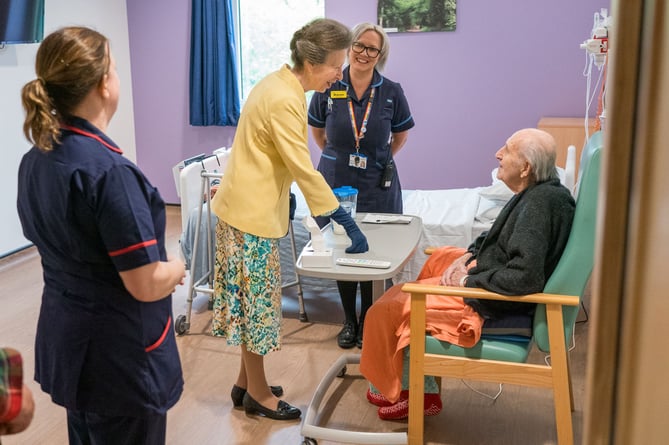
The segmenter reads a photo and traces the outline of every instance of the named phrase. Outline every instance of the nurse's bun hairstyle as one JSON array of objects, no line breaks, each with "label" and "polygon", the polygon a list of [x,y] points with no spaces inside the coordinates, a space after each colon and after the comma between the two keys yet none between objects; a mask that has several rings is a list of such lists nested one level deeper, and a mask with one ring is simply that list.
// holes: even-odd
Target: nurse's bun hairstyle
[{"label": "nurse's bun hairstyle", "polygon": [[342,50],[349,48],[352,42],[351,32],[346,26],[335,20],[324,18],[320,18],[310,22],[294,33],[290,43],[291,59],[296,70],[301,71],[304,67],[304,62],[307,61],[315,65],[324,64],[330,52]]},{"label": "nurse's bun hairstyle", "polygon": [[353,33],[352,42],[356,42],[360,37],[363,34],[368,31],[374,31],[381,37],[381,46],[376,67],[377,71],[381,72],[384,68],[389,55],[390,47],[390,42],[388,36],[381,26],[368,22],[357,24],[353,29],[352,32]]},{"label": "nurse's bun hairstyle", "polygon": [[107,38],[98,32],[85,27],[64,27],[50,34],[41,43],[36,55],[35,69],[37,77],[22,87],[22,101],[26,114],[23,129],[25,137],[36,146],[45,151],[50,151],[59,140],[61,123],[67,123],[72,116],[73,111],[83,100],[90,91],[98,85],[110,68],[109,42]]}]

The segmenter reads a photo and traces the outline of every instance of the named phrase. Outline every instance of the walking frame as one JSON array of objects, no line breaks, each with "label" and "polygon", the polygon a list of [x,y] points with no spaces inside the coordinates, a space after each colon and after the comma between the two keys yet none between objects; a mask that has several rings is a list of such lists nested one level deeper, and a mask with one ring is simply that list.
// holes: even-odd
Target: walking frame
[{"label": "walking frame", "polygon": [[[212,237],[212,214],[210,205],[212,180],[221,179],[223,173],[213,173],[203,169],[200,174],[200,196],[204,196],[204,205],[199,205],[197,214],[196,227],[193,243],[187,301],[186,313],[176,317],[174,327],[176,333],[181,336],[189,331],[191,324],[192,303],[198,292],[209,295],[209,309],[213,307],[214,285],[214,268],[215,260],[214,251],[215,241]],[[308,321],[304,303],[303,292],[299,274],[294,270],[294,278],[288,282],[282,284],[282,289],[296,286],[297,290],[299,309],[299,320],[303,322]],[[195,276],[194,271],[198,270],[197,264],[200,260],[197,253],[201,247],[200,239],[204,230],[206,238],[205,246],[207,250],[206,259],[207,264],[200,277]],[[293,264],[297,262],[297,254],[293,226],[293,216],[291,212],[287,237],[289,237]],[[206,209],[206,220],[203,226],[202,219]],[[189,209],[182,209],[182,211],[189,211]]]}]

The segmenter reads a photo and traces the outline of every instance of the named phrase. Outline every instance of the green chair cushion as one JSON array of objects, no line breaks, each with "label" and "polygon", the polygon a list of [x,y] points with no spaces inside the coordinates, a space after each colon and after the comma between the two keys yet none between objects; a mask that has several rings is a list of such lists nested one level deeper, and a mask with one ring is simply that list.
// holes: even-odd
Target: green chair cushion
[{"label": "green chair cushion", "polygon": [[518,336],[506,339],[502,336],[488,338],[482,336],[481,340],[472,348],[464,348],[447,342],[443,342],[430,336],[426,336],[426,353],[461,357],[477,359],[483,358],[491,360],[496,360],[521,363],[526,363],[532,344],[529,338],[524,338],[524,341]]}]

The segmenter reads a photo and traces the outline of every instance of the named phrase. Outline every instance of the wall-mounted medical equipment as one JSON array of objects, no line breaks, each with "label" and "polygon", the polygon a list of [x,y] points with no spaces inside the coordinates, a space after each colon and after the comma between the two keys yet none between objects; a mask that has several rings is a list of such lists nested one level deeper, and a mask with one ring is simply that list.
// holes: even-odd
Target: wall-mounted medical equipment
[{"label": "wall-mounted medical equipment", "polygon": [[[606,91],[606,67],[609,48],[609,38],[611,31],[612,23],[612,19],[608,14],[607,9],[603,8],[598,12],[594,12],[593,26],[589,38],[580,44],[580,48],[585,50],[586,58],[586,64],[583,74],[586,79],[586,104],[584,124],[586,135],[586,142],[589,137],[589,124],[590,110],[595,97],[597,96],[596,124],[595,129],[603,129],[606,116],[606,105],[605,101]],[[592,87],[592,69],[593,65],[597,68],[599,72],[595,85]]]},{"label": "wall-mounted medical equipment", "polygon": [[608,14],[607,9],[602,8],[600,12],[594,14],[594,22],[591,34],[592,37],[584,41],[580,46],[580,48],[585,50],[592,58],[597,67],[602,67],[605,62],[609,47],[609,29],[611,18]]}]

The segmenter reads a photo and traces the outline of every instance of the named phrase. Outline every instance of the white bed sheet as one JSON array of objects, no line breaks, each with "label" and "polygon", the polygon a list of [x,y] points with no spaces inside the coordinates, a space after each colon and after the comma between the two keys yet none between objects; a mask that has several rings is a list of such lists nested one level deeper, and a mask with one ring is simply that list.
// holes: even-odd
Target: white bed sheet
[{"label": "white bed sheet", "polygon": [[422,235],[414,255],[400,273],[392,279],[395,283],[415,280],[428,256],[423,252],[426,247],[452,246],[461,247],[467,247],[481,233],[489,228],[492,223],[493,219],[477,219],[483,199],[480,195],[482,188],[470,188],[435,190],[403,190],[403,197],[404,214],[417,216],[421,217],[423,225]]}]

